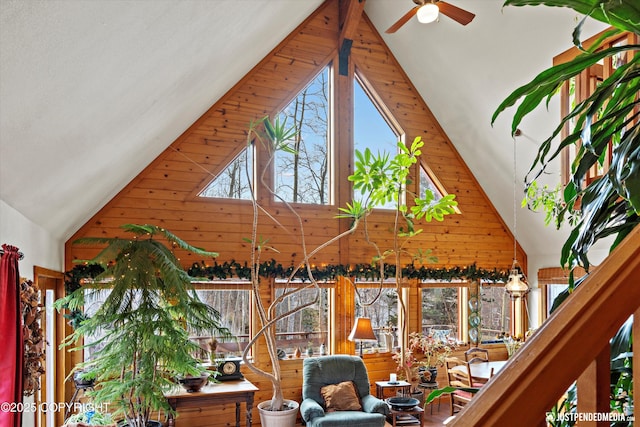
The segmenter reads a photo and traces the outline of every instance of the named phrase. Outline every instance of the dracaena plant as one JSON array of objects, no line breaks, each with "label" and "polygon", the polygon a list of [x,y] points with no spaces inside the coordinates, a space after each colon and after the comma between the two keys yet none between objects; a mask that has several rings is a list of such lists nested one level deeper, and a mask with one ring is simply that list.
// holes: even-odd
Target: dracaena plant
[{"label": "dracaena plant", "polygon": [[[571,8],[585,16],[575,29],[573,35],[574,44],[584,52],[571,61],[550,68],[542,72],[529,83],[517,89],[501,104],[493,115],[492,122],[507,108],[520,101],[512,122],[513,135],[523,119],[544,101],[548,102],[565,82],[602,60],[626,52],[628,60],[601,82],[589,97],[573,106],[548,138],[541,145],[527,177],[527,195],[532,198],[530,205],[543,207],[549,217],[553,217],[558,228],[566,221],[573,228],[562,249],[560,264],[571,269],[582,265],[588,272],[590,265],[588,250],[599,240],[613,235],[612,250],[640,221],[640,45],[626,45],[602,48],[605,38],[627,31],[640,35],[640,9],[636,0],[508,0],[504,4],[514,6],[541,5]],[[631,329],[628,321],[611,341],[612,378],[611,382],[612,410],[621,410],[620,396],[628,399],[630,368]],[[548,191],[537,185],[536,180],[565,148],[575,146],[576,156],[572,163],[570,179],[565,188]],[[604,33],[588,50],[583,49],[580,41],[582,25],[588,17],[610,24],[614,28]],[[612,157],[608,171],[590,183],[585,179],[590,168],[602,166],[610,142],[613,148]],[[571,270],[569,277],[569,289],[561,294],[553,303],[553,311],[568,297],[570,290],[579,285],[584,278],[575,281]],[[575,411],[575,394],[572,388],[561,406],[553,408],[552,413],[560,411]],[[565,124],[573,121],[572,131],[562,139],[557,138]]]},{"label": "dracaena plant", "polygon": [[[339,210],[337,217],[350,219],[350,225],[344,232],[329,238],[317,247],[310,248],[306,242],[304,220],[297,211],[268,184],[265,175],[277,152],[284,151],[295,153],[293,142],[296,131],[295,127],[287,127],[286,121],[276,120],[272,123],[267,116],[250,124],[246,144],[261,143],[268,154],[264,169],[259,176],[261,187],[286,207],[296,220],[296,229],[299,239],[302,258],[286,280],[285,291],[267,307],[260,296],[260,257],[268,250],[277,251],[268,241],[257,234],[260,213],[264,214],[271,222],[283,228],[287,228],[263,208],[255,194],[251,193],[253,208],[252,236],[246,240],[251,244],[251,280],[256,310],[261,326],[258,332],[253,336],[243,352],[243,361],[253,372],[268,379],[272,384],[273,393],[270,406],[272,410],[281,410],[284,400],[281,384],[281,373],[275,338],[275,326],[277,322],[315,303],[319,295],[309,301],[276,315],[276,307],[290,295],[308,289],[320,290],[312,271],[310,260],[326,247],[351,234],[365,221],[374,208],[391,201],[396,204],[396,236],[406,239],[421,233],[413,225],[416,219],[443,219],[445,215],[453,212],[456,204],[453,194],[437,200],[428,189],[424,198],[418,198],[410,205],[403,203],[400,194],[406,189],[411,168],[415,165],[424,143],[420,138],[416,138],[409,148],[399,142],[399,153],[393,156],[372,153],[368,150],[356,153],[355,172],[348,179],[354,183],[354,191],[368,192],[369,196],[361,201],[355,200]],[[271,365],[271,371],[260,369],[249,356],[250,349],[254,346],[260,337],[264,337]],[[384,277],[384,258],[396,254],[397,265],[400,266],[400,255],[404,250],[398,242],[391,251],[377,250],[381,276]],[[288,286],[301,269],[306,271],[306,284],[302,286]],[[248,180],[251,174],[247,163],[246,171]],[[400,225],[400,218],[404,219],[404,229]],[[368,242],[372,243],[365,226]],[[401,274],[401,268],[396,268],[397,274]]]},{"label": "dracaena plant", "polygon": [[[378,264],[380,271],[378,293],[374,300],[380,295],[385,275],[385,263],[395,264],[395,289],[398,299],[398,305],[403,321],[398,324],[399,335],[403,340],[408,338],[408,323],[407,308],[401,293],[403,260],[433,261],[433,257],[428,256],[429,250],[421,250],[416,253],[409,252],[406,247],[410,240],[424,231],[414,225],[421,220],[429,222],[433,220],[443,221],[446,216],[454,213],[457,202],[453,193],[437,199],[431,190],[427,189],[422,197],[409,191],[410,177],[411,172],[417,165],[425,142],[417,136],[409,146],[401,142],[397,143],[398,151],[393,157],[385,153],[373,153],[367,148],[364,152],[356,151],[355,171],[348,179],[354,183],[354,192],[359,191],[364,197],[361,203],[366,212],[370,212],[375,208],[393,203],[394,208],[393,239],[392,248],[381,249],[369,232],[367,216],[363,218],[365,241],[374,248],[376,253],[373,262]],[[414,376],[411,365],[407,359],[408,351],[401,351],[393,356],[403,371],[404,377],[408,379]],[[362,305],[371,305],[371,301]]]},{"label": "dracaena plant", "polygon": [[[321,250],[342,238],[352,233],[365,213],[358,205],[351,206],[346,215],[353,219],[352,226],[347,230],[329,239],[318,247],[312,248],[307,245],[303,218],[289,203],[267,184],[265,176],[278,151],[295,153],[292,142],[297,132],[295,127],[287,127],[286,120],[282,121],[277,119],[272,123],[267,116],[250,124],[247,135],[247,145],[258,143],[262,144],[268,154],[266,164],[259,176],[261,187],[272,196],[282,203],[295,218],[297,234],[300,239],[300,251],[303,258],[291,272],[284,287],[285,291],[267,306],[262,299],[260,289],[262,283],[260,269],[261,257],[267,251],[277,252],[277,248],[271,245],[268,240],[257,233],[261,213],[280,228],[291,231],[261,205],[253,187],[250,193],[253,208],[252,237],[244,239],[251,245],[251,264],[250,277],[253,297],[260,328],[251,338],[242,355],[243,361],[252,372],[271,381],[273,392],[269,409],[275,411],[286,409],[281,383],[282,377],[276,343],[276,322],[290,316],[317,302],[320,288],[313,274],[310,261]],[[295,294],[310,289],[315,289],[314,297],[280,314],[275,309],[286,299]],[[270,363],[270,371],[260,368],[249,355],[261,337],[264,338]],[[289,286],[301,269],[305,270],[308,281],[304,286]],[[249,181],[251,181],[251,172],[248,162],[245,162],[245,172]]]},{"label": "dracaena plant", "polygon": [[[512,121],[513,135],[524,118],[544,101],[548,103],[562,85],[586,69],[606,58],[623,53],[630,53],[630,60],[620,66],[606,79],[598,85],[591,96],[574,106],[540,147],[527,177],[528,195],[537,198],[531,204],[545,207],[549,215],[554,216],[558,229],[567,219],[572,230],[562,250],[560,264],[572,268],[582,265],[588,272],[590,265],[588,251],[597,240],[614,235],[613,249],[639,222],[640,204],[640,114],[638,94],[640,90],[640,45],[624,45],[601,49],[604,39],[627,30],[640,35],[640,11],[635,0],[508,0],[504,4],[513,6],[542,5],[572,8],[586,16],[575,28],[573,35],[574,44],[584,52],[571,61],[550,68],[542,72],[529,83],[517,89],[504,100],[493,115],[492,122],[507,108],[520,102]],[[576,146],[576,156],[572,163],[570,181],[562,191],[540,191],[535,181],[568,146]],[[616,27],[607,32],[586,51],[580,43],[582,24],[589,17],[608,23]],[[586,176],[591,167],[602,166],[610,141],[613,145],[612,161],[608,171],[600,178],[587,184]],[[563,140],[557,138],[567,122],[574,122],[571,132]],[[571,275],[571,288],[575,284]]]}]

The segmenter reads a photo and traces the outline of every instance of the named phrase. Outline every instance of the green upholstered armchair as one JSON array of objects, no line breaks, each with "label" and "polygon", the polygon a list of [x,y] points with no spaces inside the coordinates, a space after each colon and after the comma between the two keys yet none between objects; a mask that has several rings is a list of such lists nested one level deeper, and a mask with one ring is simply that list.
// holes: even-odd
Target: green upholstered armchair
[{"label": "green upholstered armchair", "polygon": [[[302,402],[300,409],[302,417],[308,427],[383,427],[389,410],[386,403],[370,394],[370,386],[366,367],[360,357],[348,355],[333,355],[311,358],[306,358],[303,362],[303,369]],[[341,410],[331,411],[327,406],[321,390],[326,386],[346,382],[353,382],[363,410]]]}]

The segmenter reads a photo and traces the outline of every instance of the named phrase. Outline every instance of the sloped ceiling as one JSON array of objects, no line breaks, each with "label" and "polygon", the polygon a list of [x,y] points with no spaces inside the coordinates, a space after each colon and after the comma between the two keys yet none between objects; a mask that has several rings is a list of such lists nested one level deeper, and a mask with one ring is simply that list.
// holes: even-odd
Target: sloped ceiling
[{"label": "sloped ceiling", "polygon": [[[0,4],[0,199],[64,241],[174,140],[322,2],[318,0],[114,1],[99,0],[90,2],[67,1],[43,2],[3,0]],[[549,65],[552,57],[570,47],[570,36],[577,16],[569,10],[553,8],[501,8],[502,0],[451,0],[453,4],[476,13],[476,19],[465,28],[443,16],[439,22],[423,26],[413,19],[395,34],[383,37],[508,225],[513,223],[513,142],[509,135],[510,113],[503,115],[492,129],[489,117],[508,93]],[[518,240],[531,257],[561,245],[564,235],[544,226],[542,216],[518,209]],[[518,139],[518,182],[522,181],[537,145],[557,123],[558,110],[553,104],[549,112],[539,111],[522,125],[523,136]],[[410,0],[368,0],[364,10],[381,33],[414,5]],[[604,27],[591,21],[585,31],[590,35]],[[516,190],[520,200],[522,185]]]}]

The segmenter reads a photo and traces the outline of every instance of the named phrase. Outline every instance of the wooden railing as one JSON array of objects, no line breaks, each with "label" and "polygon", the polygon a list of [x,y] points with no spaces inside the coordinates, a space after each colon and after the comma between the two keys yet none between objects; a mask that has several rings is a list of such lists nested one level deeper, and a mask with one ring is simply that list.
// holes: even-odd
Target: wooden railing
[{"label": "wooden railing", "polygon": [[[545,415],[558,401],[568,388],[577,380],[578,395],[577,414],[609,413],[609,394],[610,372],[609,341],[627,319],[635,313],[635,320],[640,319],[640,227],[637,227],[576,290],[509,361],[505,368],[496,375],[452,421],[448,426],[546,426]],[[640,396],[640,358],[633,358],[634,396]],[[609,422],[595,421],[578,422],[579,426],[608,426]],[[633,342],[640,343],[640,327],[636,321],[633,328]]]}]

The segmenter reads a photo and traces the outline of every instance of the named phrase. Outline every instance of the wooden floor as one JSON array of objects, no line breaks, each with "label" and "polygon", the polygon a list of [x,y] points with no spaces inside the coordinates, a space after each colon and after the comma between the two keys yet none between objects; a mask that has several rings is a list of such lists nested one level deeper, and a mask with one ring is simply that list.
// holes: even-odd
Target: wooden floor
[{"label": "wooden floor", "polygon": [[424,425],[423,427],[442,426],[445,420],[450,417],[450,403],[449,398],[443,398],[438,409],[438,401],[434,402],[433,410],[433,414],[431,414],[431,408],[427,408],[425,412],[424,419]]}]

